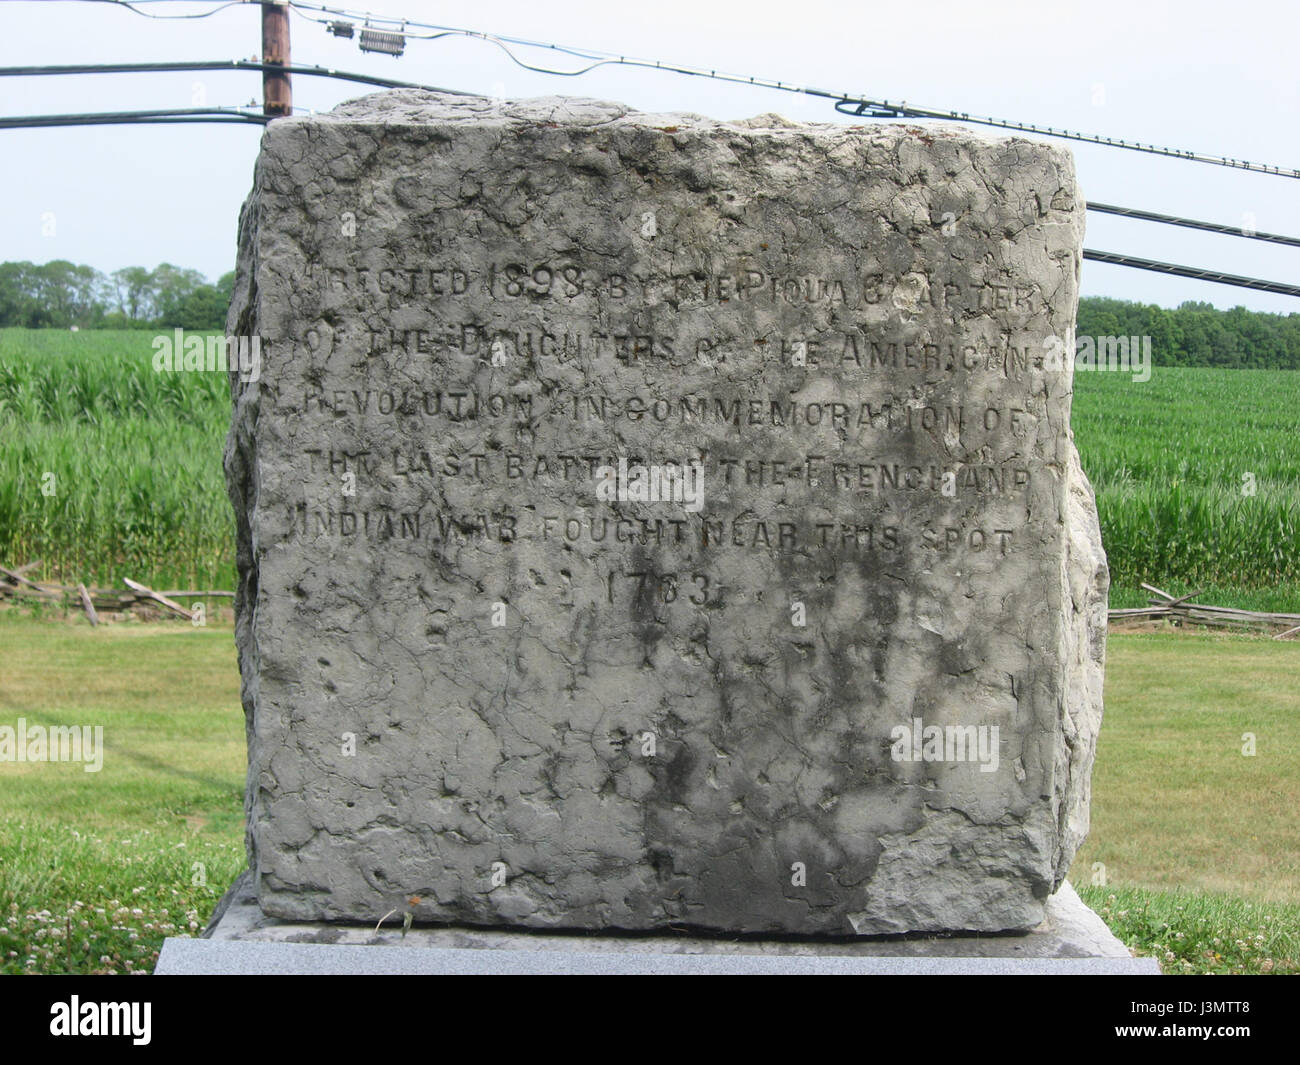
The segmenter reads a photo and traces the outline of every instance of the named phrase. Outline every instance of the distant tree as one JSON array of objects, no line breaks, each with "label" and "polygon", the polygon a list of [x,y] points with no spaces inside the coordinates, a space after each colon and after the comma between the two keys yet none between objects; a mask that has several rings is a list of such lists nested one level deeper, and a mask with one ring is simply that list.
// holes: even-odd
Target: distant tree
[{"label": "distant tree", "polygon": [[110,274],[110,280],[117,297],[117,310],[128,322],[142,322],[153,318],[156,296],[152,272],[142,267],[135,266],[122,268]]},{"label": "distant tree", "polygon": [[[56,259],[43,265],[24,261],[0,263],[0,327],[77,327],[223,329],[234,282],[234,272],[226,272],[212,285],[198,271],[164,263],[151,270],[140,266],[123,267],[106,276],[91,267]],[[1177,365],[1300,369],[1300,314],[1281,315],[1250,311],[1240,306],[1221,312],[1207,302],[1187,301],[1173,309],[1104,297],[1087,297],[1079,301],[1076,331],[1080,336],[1151,336],[1153,359],[1157,365]]]},{"label": "distant tree", "polygon": [[0,264],[0,324],[35,328],[46,327],[93,326],[99,324],[104,312],[102,275],[91,267],[55,259],[49,263],[12,262]]},{"label": "distant tree", "polygon": [[99,298],[102,286],[102,275],[90,266],[74,264],[65,260],[55,260],[35,268],[36,298],[48,319],[46,324],[64,328],[74,325],[85,327],[95,324],[105,310]]},{"label": "distant tree", "polygon": [[22,261],[0,263],[0,326],[27,326],[33,308],[31,285],[31,276],[36,267],[31,262]]},{"label": "distant tree", "polygon": [[194,330],[224,329],[229,298],[218,286],[203,284],[182,298],[170,314],[170,319],[162,324]]},{"label": "distant tree", "polygon": [[1153,361],[1158,365],[1181,365],[1300,369],[1300,314],[1281,315],[1250,311],[1240,306],[1223,312],[1204,302],[1188,301],[1173,309],[1103,297],[1080,299],[1076,331],[1081,336],[1151,336]]},{"label": "distant tree", "polygon": [[198,290],[207,285],[204,276],[196,270],[177,267],[163,262],[152,272],[151,277],[155,294],[155,323],[161,326],[181,326],[182,307]]}]

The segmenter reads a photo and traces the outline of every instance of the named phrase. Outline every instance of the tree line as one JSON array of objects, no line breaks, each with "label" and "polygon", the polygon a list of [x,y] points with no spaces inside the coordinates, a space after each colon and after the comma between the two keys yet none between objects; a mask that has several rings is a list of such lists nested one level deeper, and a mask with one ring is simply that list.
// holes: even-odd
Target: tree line
[{"label": "tree line", "polygon": [[[223,329],[233,283],[233,271],[211,284],[200,272],[164,263],[151,270],[133,265],[105,274],[91,267],[57,259],[48,263],[10,262],[0,263],[0,325],[34,328],[146,328]],[[1174,309],[1104,297],[1086,297],[1080,300],[1076,333],[1081,336],[1150,336],[1153,362],[1157,365],[1300,369],[1300,312],[1286,315],[1252,311],[1240,306],[1224,312],[1202,302],[1185,302]]]},{"label": "tree line", "polygon": [[1080,336],[1151,336],[1152,363],[1167,366],[1207,366],[1231,368],[1300,369],[1300,313],[1280,314],[1252,311],[1240,306],[1224,311],[1202,302],[1187,301],[1173,309],[1103,297],[1088,297],[1080,300],[1076,332]]},{"label": "tree line", "polygon": [[233,270],[211,285],[199,271],[163,263],[152,270],[134,265],[105,274],[89,266],[58,259],[42,264],[27,262],[0,262],[0,325],[33,328],[180,328],[196,330],[223,329],[233,284]]}]

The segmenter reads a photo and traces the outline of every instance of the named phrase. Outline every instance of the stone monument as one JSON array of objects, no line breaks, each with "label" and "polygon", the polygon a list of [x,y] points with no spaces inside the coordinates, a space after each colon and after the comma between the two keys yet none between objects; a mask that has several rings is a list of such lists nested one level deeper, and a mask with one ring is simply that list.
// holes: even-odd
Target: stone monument
[{"label": "stone monument", "polygon": [[238,529],[237,635],[249,748],[247,844],[259,905],[273,918],[375,922],[388,914],[457,925],[831,935],[1031,928],[1087,832],[1090,774],[1099,724],[1108,578],[1091,489],[1079,466],[1068,421],[1084,208],[1068,151],[1016,137],[989,138],[952,125],[798,125],[771,115],[731,123],[559,97],[513,103],[399,90],[269,125],[243,214],[230,334],[261,338],[261,372],[232,376],[234,410],[225,463]]}]

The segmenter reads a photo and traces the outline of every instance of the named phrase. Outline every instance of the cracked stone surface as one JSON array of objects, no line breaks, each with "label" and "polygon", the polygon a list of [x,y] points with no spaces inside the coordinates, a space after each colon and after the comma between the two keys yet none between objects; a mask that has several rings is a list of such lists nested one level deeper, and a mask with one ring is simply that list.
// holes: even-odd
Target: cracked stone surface
[{"label": "cracked stone surface", "polygon": [[[249,749],[247,845],[258,900],[266,915],[289,920],[376,920],[395,911],[421,922],[559,929],[692,929],[829,935],[1035,928],[1088,829],[1089,779],[1099,724],[1108,578],[1091,489],[1079,466],[1069,423],[1074,333],[1084,209],[1068,151],[1023,139],[985,137],[953,125],[803,125],[769,115],[732,123],[565,98],[502,102],[398,90],[268,126],[242,221],[229,334],[261,338],[260,376],[232,375],[233,418],[224,461],[238,530],[237,636]],[[660,500],[604,493],[621,458],[628,472],[698,464],[701,491]]]}]

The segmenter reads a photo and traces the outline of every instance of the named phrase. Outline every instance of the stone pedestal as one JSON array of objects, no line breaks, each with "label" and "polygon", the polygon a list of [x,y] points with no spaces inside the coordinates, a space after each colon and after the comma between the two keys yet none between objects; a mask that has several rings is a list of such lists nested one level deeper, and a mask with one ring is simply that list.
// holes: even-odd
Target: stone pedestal
[{"label": "stone pedestal", "polygon": [[247,874],[232,889],[203,939],[167,939],[155,972],[160,975],[223,974],[609,974],[650,974],[993,975],[1159,975],[1158,963],[1152,958],[1135,958],[1066,883],[1046,902],[1044,922],[1026,934],[864,937],[795,941],[749,937],[728,939],[681,935],[596,936],[482,929],[414,927],[405,934],[391,922],[381,930],[366,926],[283,921],[268,917],[258,906]]}]

